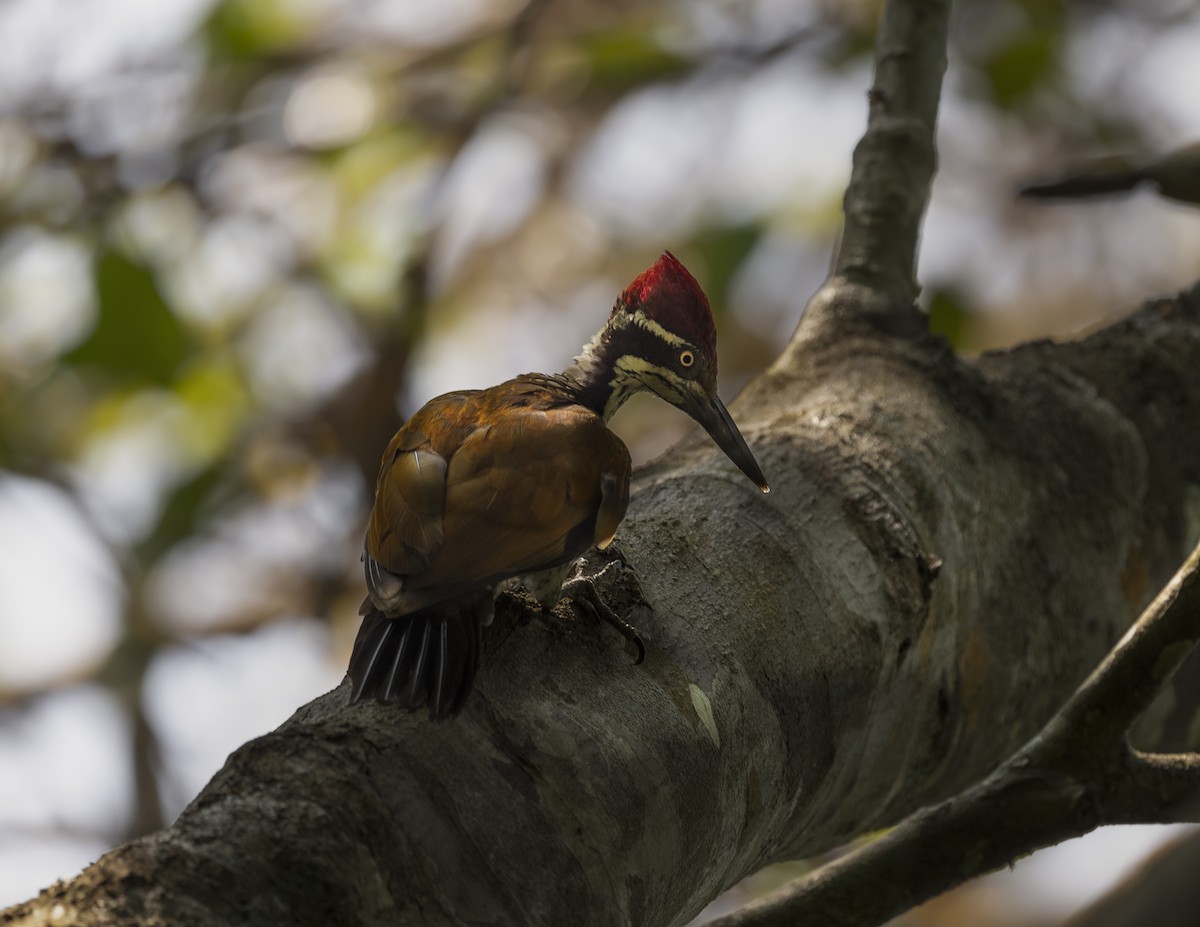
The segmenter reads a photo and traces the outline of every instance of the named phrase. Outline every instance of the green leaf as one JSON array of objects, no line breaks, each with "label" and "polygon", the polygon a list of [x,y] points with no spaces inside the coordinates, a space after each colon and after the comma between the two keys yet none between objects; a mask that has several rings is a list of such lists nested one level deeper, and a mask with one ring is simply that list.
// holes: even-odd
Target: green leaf
[{"label": "green leaf", "polygon": [[170,384],[187,352],[185,335],[180,323],[164,301],[150,271],[111,249],[99,253],[95,267],[95,278],[99,309],[95,327],[84,342],[63,357],[66,362],[77,366],[98,368],[120,382]]}]

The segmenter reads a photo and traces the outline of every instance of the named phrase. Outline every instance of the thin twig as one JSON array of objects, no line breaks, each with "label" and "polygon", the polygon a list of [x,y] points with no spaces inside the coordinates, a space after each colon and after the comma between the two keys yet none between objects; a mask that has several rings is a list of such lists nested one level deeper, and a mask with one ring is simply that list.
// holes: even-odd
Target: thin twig
[{"label": "thin twig", "polygon": [[[851,179],[844,199],[845,223],[834,267],[834,280],[863,285],[886,298],[878,303],[891,315],[910,307],[916,296],[915,263],[919,232],[936,165],[936,118],[946,60],[950,0],[889,1],[885,7],[876,48],[876,73],[869,95],[870,109],[868,128],[855,150]],[[858,301],[863,312],[870,313],[875,302]]]},{"label": "thin twig", "polygon": [[1200,754],[1153,754],[1130,751],[1125,760],[1125,776],[1113,784],[1105,811],[1106,823],[1116,824],[1183,823],[1200,823]]},{"label": "thin twig", "polygon": [[1075,743],[1083,739],[1108,744],[1123,743],[1124,735],[1132,724],[1149,706],[1167,680],[1191,652],[1200,636],[1200,547],[1197,547],[1174,576],[1046,728],[1047,735],[1059,739],[1069,751],[1076,752]]}]

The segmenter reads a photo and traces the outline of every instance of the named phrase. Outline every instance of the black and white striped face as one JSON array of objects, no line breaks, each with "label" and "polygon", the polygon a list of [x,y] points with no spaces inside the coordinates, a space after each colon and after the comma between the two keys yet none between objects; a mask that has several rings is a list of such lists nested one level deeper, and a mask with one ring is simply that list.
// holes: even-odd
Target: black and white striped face
[{"label": "black and white striped face", "polygon": [[747,444],[717,395],[716,331],[708,301],[696,280],[673,255],[666,251],[653,266],[638,276],[618,297],[606,325],[585,348],[567,374],[580,385],[581,397],[606,420],[634,393],[648,389],[697,420],[733,462],[765,492],[770,490]]},{"label": "black and white striped face", "polygon": [[702,349],[639,312],[626,313],[610,335],[609,349],[612,357],[613,379],[613,396],[610,402],[615,402],[617,407],[632,394],[643,389],[649,390],[673,405],[684,408],[715,393],[716,359],[707,357]]},{"label": "black and white striped face", "polygon": [[613,388],[609,401],[614,411],[625,398],[642,389],[648,389],[685,412],[701,425],[730,459],[765,493],[770,489],[748,446],[716,393],[716,357],[636,311],[625,315],[626,320],[611,332],[607,347],[612,352]]}]

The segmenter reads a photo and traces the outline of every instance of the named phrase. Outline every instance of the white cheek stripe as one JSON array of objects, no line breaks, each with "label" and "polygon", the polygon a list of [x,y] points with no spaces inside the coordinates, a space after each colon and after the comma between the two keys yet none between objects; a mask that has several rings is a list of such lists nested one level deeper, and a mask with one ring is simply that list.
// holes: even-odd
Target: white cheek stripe
[{"label": "white cheek stripe", "polygon": [[685,392],[695,392],[699,385],[680,377],[672,371],[655,365],[635,355],[623,355],[616,360],[615,369],[620,375],[615,393],[621,389],[624,381],[633,381],[631,392],[644,388],[654,389],[650,385],[650,381],[656,382],[660,388],[652,390],[674,403],[681,401]]},{"label": "white cheek stripe", "polygon": [[633,322],[651,332],[669,344],[678,347],[688,346],[693,347],[688,341],[668,330],[654,320],[646,316],[644,312],[639,310],[629,314]]}]

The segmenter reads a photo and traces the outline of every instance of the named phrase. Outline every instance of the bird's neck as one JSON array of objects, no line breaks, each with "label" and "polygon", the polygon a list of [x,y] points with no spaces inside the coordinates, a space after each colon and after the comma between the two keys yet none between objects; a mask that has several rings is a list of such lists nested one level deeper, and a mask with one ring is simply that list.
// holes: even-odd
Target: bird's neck
[{"label": "bird's neck", "polygon": [[600,415],[607,423],[612,416],[631,396],[645,388],[643,382],[634,373],[625,352],[621,348],[621,337],[618,329],[610,321],[583,349],[572,365],[562,375],[573,383],[580,403]]}]

